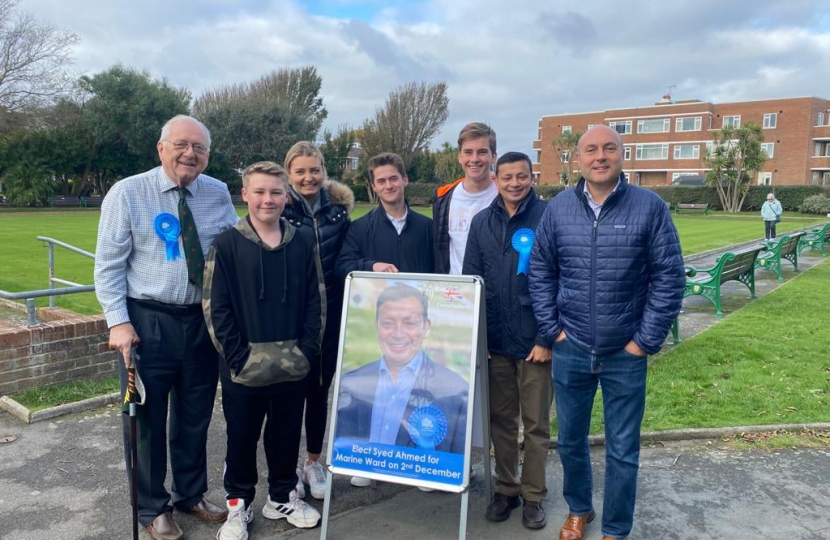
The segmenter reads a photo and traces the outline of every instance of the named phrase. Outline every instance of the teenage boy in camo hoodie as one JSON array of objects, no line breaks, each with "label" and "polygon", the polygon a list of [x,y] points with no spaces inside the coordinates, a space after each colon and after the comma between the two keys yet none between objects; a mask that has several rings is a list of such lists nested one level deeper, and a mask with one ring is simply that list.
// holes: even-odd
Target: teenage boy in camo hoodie
[{"label": "teenage boy in camo hoodie", "polygon": [[282,167],[272,162],[258,162],[243,171],[242,198],[248,204],[249,215],[234,227],[218,236],[207,257],[204,279],[203,309],[211,338],[224,360],[220,362],[223,407],[227,426],[227,452],[225,462],[224,485],[227,492],[228,519],[217,534],[218,540],[248,540],[247,525],[253,518],[253,503],[258,476],[256,465],[257,442],[266,418],[263,444],[268,468],[268,498],[262,512],[267,519],[284,519],[298,528],[312,528],[319,522],[320,514],[298,497],[296,468],[302,423],[306,378],[313,362],[319,362],[321,319],[320,290],[323,286],[316,270],[313,245],[282,217],[288,191],[288,176]]}]

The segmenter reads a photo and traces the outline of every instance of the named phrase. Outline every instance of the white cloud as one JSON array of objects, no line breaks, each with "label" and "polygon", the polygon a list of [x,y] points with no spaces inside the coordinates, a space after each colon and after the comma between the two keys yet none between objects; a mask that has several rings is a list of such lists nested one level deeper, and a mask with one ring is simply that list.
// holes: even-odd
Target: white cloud
[{"label": "white cloud", "polygon": [[295,0],[202,1],[184,0],[174,3],[158,0],[131,3],[96,0],[29,0],[20,6],[52,24],[76,32],[83,41],[74,51],[78,70],[92,74],[118,62],[169,78],[172,83],[190,88],[195,93],[217,85],[252,80],[275,68],[315,64],[321,74],[329,128],[341,123],[359,124],[379,106],[392,88],[411,80],[447,80],[450,94],[450,119],[433,144],[456,140],[458,130],[469,121],[487,121],[498,131],[500,151],[519,150],[529,152],[541,115],[652,104],[673,84],[675,97],[722,101],[808,95],[826,96],[830,83],[830,17],[825,3],[803,0],[724,3],[716,0],[665,2],[621,2],[561,0],[557,2],[476,0],[397,2],[327,0],[340,14],[354,6],[360,13],[353,21],[313,14]]}]

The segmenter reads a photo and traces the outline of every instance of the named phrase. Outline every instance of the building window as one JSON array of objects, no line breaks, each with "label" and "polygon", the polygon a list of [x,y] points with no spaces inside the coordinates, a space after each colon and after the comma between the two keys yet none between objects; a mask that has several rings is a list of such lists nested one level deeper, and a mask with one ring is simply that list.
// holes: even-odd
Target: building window
[{"label": "building window", "polygon": [[824,172],[822,178],[822,185],[825,186],[830,186],[830,172]]},{"label": "building window", "polygon": [[628,161],[629,160],[631,159],[631,147],[629,146],[625,146],[624,149],[624,160]]},{"label": "building window", "polygon": [[358,149],[362,148],[361,143],[358,141],[356,141],[352,143],[351,148]]},{"label": "building window", "polygon": [[822,155],[823,144],[820,142],[816,142],[814,146],[814,157],[821,157]]},{"label": "building window", "polygon": [[349,164],[350,170],[354,171],[358,169],[358,165],[359,159],[358,157],[349,157]]},{"label": "building window", "polygon": [[817,185],[819,184],[820,174],[819,172],[815,171],[812,174],[812,183],[813,185]]},{"label": "building window", "polygon": [[738,128],[740,127],[741,119],[741,115],[733,115],[729,116],[723,116],[723,122],[722,126],[725,128],[727,127]]},{"label": "building window", "polygon": [[568,150],[562,150],[561,153],[561,159],[562,163],[568,163],[570,160],[570,151]]},{"label": "building window", "polygon": [[679,173],[673,173],[672,176],[672,183],[676,180],[681,177],[688,176],[702,176],[695,172],[681,172]]},{"label": "building window", "polygon": [[826,157],[830,157],[830,143],[826,143],[825,145],[825,149],[824,156]]},{"label": "building window", "polygon": [[699,159],[699,145],[674,145],[674,159]]},{"label": "building window", "polygon": [[536,163],[540,163],[541,159],[541,152],[542,151],[538,150],[536,152]]},{"label": "building window", "polygon": [[763,129],[771,129],[776,127],[777,123],[777,113],[768,113],[764,114],[763,121]]},{"label": "building window", "polygon": [[817,116],[817,121],[816,126],[822,126],[824,125],[825,117],[825,113],[823,112],[819,112]]},{"label": "building window", "polygon": [[596,126],[596,124],[588,124],[586,130],[586,131]]},{"label": "building window", "polygon": [[621,122],[610,122],[609,127],[616,130],[620,135],[631,134],[632,132],[632,121],[625,121]]},{"label": "building window", "polygon": [[701,131],[702,121],[702,117],[690,117],[688,118],[677,118],[676,123],[675,130],[678,132],[697,131]]},{"label": "building window", "polygon": [[776,143],[762,143],[761,146],[761,150],[765,152],[766,153],[768,158],[773,158],[774,156],[774,144]]},{"label": "building window", "polygon": [[772,185],[772,172],[760,172],[758,179],[758,185],[768,186]]},{"label": "building window", "polygon": [[670,120],[667,118],[660,119],[638,120],[638,133],[665,133],[670,131]]},{"label": "building window", "polygon": [[668,152],[669,144],[642,144],[636,146],[636,160],[651,160],[668,159]]},{"label": "building window", "polygon": [[567,133],[571,133],[572,129],[572,126],[568,125],[569,126],[562,126],[562,132],[563,134]]}]

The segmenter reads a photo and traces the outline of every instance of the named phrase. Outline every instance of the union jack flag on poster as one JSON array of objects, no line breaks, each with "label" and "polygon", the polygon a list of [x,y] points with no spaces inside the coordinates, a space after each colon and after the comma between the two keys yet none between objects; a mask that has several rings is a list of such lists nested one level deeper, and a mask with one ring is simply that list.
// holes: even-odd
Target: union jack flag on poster
[{"label": "union jack flag on poster", "polygon": [[463,300],[463,296],[460,292],[458,286],[448,286],[443,289],[443,292],[445,299],[451,302],[454,301],[459,301]]}]

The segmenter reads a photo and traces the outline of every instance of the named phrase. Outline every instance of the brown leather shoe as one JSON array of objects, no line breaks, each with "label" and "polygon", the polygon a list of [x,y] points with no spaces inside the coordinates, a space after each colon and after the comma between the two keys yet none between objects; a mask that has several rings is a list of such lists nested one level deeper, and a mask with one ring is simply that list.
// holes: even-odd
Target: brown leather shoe
[{"label": "brown leather shoe", "polygon": [[185,511],[208,523],[218,523],[223,522],[227,519],[228,512],[226,508],[220,507],[203,497],[198,504],[191,508]]},{"label": "brown leather shoe", "polygon": [[146,527],[146,531],[152,540],[182,540],[184,536],[182,531],[174,521],[170,512],[165,512],[157,517],[152,524]]},{"label": "brown leather shoe", "polygon": [[559,540],[583,540],[585,527],[589,523],[593,521],[596,516],[595,511],[592,510],[587,514],[580,516],[576,516],[569,513],[560,531]]}]

